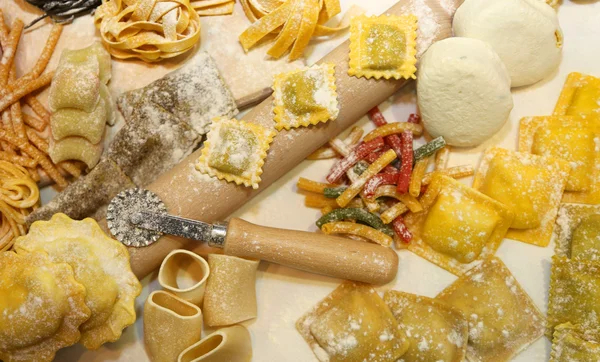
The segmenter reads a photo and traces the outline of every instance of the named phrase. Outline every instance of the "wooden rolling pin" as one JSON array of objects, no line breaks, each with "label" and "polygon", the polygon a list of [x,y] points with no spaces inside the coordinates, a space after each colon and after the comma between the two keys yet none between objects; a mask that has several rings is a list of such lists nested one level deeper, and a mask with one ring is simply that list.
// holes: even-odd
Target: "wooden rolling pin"
[{"label": "wooden rolling pin", "polygon": [[[147,188],[157,194],[162,199],[170,213],[187,218],[195,219],[211,223],[224,219],[297,165],[318,148],[353,124],[373,107],[381,103],[409,81],[403,80],[370,80],[348,76],[349,41],[346,41],[318,62],[335,63],[335,73],[340,111],[337,119],[317,126],[304,127],[279,132],[271,145],[264,166],[260,188],[256,190],[206,176],[196,171],[194,165],[202,150],[196,151],[171,170],[161,176]],[[419,21],[422,25],[418,40],[419,54],[435,41],[452,36],[451,21],[454,10],[440,4],[440,0],[402,0],[386,11],[387,14],[398,15],[413,13],[420,17]],[[200,255],[219,251],[181,238],[170,236],[164,236],[155,243],[145,248],[129,248],[132,269],[139,278],[143,278],[159,266],[166,255],[173,249],[182,248],[192,249]],[[272,104],[272,97],[269,97],[246,115],[242,120],[273,128],[274,127]],[[302,262],[302,256],[299,251],[297,268],[309,267],[310,261]],[[457,7],[463,0],[454,0]],[[333,261],[323,258],[324,263]]]}]

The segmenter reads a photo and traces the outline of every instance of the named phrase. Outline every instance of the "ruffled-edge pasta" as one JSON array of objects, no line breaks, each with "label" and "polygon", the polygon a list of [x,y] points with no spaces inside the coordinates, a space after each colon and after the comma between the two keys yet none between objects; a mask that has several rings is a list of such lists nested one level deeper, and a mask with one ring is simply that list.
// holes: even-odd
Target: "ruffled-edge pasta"
[{"label": "ruffled-edge pasta", "polygon": [[596,361],[600,360],[600,335],[596,334],[592,336],[585,336],[574,326],[570,323],[565,323],[555,327],[552,340],[552,348],[549,362],[559,362]]},{"label": "ruffled-edge pasta", "polygon": [[420,200],[424,211],[410,214],[405,217],[406,224],[414,236],[408,247],[410,251],[455,274],[460,275],[474,266],[479,262],[494,254],[502,241],[514,217],[513,213],[501,203],[449,177],[436,172],[427,190]]},{"label": "ruffled-edge pasta", "polygon": [[[600,218],[600,205],[566,204],[562,204],[559,210],[555,230],[555,255],[575,259],[593,261],[597,262],[600,261],[600,239],[597,234],[598,229],[594,228],[589,225]],[[587,221],[583,226],[582,221]],[[595,226],[599,225],[596,221]],[[587,227],[587,230],[581,230]]]},{"label": "ruffled-edge pasta", "polygon": [[402,16],[382,15],[377,17],[359,16],[352,19],[350,30],[350,57],[348,74],[351,76],[380,79],[382,77],[386,79],[415,78],[416,66],[416,55],[417,17],[411,14]]},{"label": "ruffled-edge pasta", "polygon": [[86,289],[74,279],[73,271],[69,265],[64,263],[55,263],[42,253],[34,253],[22,255],[10,251],[0,253],[0,325],[0,359],[6,362],[28,361],[49,362],[53,360],[56,352],[62,348],[75,344],[80,338],[79,326],[90,317],[90,311],[85,303]]},{"label": "ruffled-edge pasta", "polygon": [[502,203],[516,215],[505,237],[540,246],[547,246],[551,238],[558,209],[570,169],[567,161],[548,156],[538,156],[526,153],[515,152],[500,148],[492,147],[485,151],[477,173],[473,182],[473,187],[484,194]]},{"label": "ruffled-edge pasta", "polygon": [[567,78],[554,110],[553,115],[572,115],[593,114],[600,115],[600,78],[599,78],[575,72],[569,74]]},{"label": "ruffled-edge pasta", "polygon": [[210,272],[206,287],[203,305],[204,320],[206,325],[211,327],[235,324],[256,317],[257,313],[256,291],[255,287],[256,273],[259,261],[245,259],[233,256],[214,254],[209,254],[208,261]]},{"label": "ruffled-edge pasta", "polygon": [[196,165],[196,169],[201,172],[217,178],[256,189],[259,187],[260,177],[270,144],[277,133],[260,125],[239,120],[216,117],[212,123],[200,157]]},{"label": "ruffled-edge pasta", "polygon": [[366,360],[373,362],[395,361],[405,354],[409,346],[409,342],[405,334],[399,327],[397,322],[392,313],[383,300],[370,285],[352,282],[345,282],[336,289],[296,322],[296,328],[311,348],[319,361],[361,361]]},{"label": "ruffled-edge pasta", "polygon": [[467,360],[474,362],[502,362],[510,360],[544,334],[546,322],[544,317],[535,304],[519,284],[509,270],[499,258],[493,256],[461,276],[457,280],[438,295],[436,299],[462,311],[468,320],[469,326],[469,337],[467,349]]},{"label": "ruffled-edge pasta", "polygon": [[564,257],[554,256],[552,260],[548,312],[548,326],[547,335],[551,337],[555,327],[561,324],[569,322],[578,327],[584,334],[600,331],[600,264],[593,262],[569,259]]},{"label": "ruffled-edge pasta", "polygon": [[66,215],[57,213],[48,221],[38,221],[32,224],[29,233],[16,241],[14,248],[20,254],[47,253],[53,262],[69,264],[73,269],[76,280],[86,288],[87,292],[85,301],[92,313],[89,319],[81,327],[81,342],[87,349],[96,349],[106,342],[113,342],[119,339],[124,328],[134,323],[136,318],[134,300],[141,292],[141,285],[131,270],[129,262],[129,254],[125,246],[105,234],[94,219],[88,218],[81,221],[72,220]]},{"label": "ruffled-edge pasta", "polygon": [[302,69],[276,75],[273,83],[274,97],[275,128],[280,130],[312,125],[336,119],[339,113],[335,80],[335,73],[334,64],[325,63]]}]

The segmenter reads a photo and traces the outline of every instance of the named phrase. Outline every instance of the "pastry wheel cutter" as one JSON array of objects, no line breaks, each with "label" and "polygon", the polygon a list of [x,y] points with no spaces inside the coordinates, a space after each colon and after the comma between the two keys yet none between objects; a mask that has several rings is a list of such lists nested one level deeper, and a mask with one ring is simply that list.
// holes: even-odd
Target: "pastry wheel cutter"
[{"label": "pastry wheel cutter", "polygon": [[148,190],[137,188],[132,188],[121,192],[111,200],[107,212],[108,227],[115,238],[125,245],[132,247],[145,247],[158,241],[164,233],[207,243],[210,247],[222,248],[225,254],[245,258],[259,259],[314,273],[345,279],[374,284],[383,284],[392,280],[397,273],[398,257],[395,251],[390,248],[367,242],[311,232],[281,229],[261,226],[250,223],[238,218],[233,218],[227,223],[219,223],[211,224],[196,220],[188,219],[169,214],[165,205],[156,194]]}]

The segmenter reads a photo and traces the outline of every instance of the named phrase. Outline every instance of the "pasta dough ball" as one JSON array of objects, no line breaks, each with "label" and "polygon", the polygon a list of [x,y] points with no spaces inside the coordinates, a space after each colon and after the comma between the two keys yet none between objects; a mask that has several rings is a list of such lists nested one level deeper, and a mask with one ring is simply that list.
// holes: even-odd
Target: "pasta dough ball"
[{"label": "pasta dough ball", "polygon": [[556,69],[560,61],[562,46],[562,35],[555,10],[541,0],[504,0],[500,1],[480,0],[466,0],[456,12],[453,23],[454,32],[456,36],[478,39],[489,43],[498,54],[504,63],[510,75],[513,87],[528,85],[538,82]]},{"label": "pasta dough ball", "polygon": [[476,146],[495,134],[506,121],[513,106],[512,96],[510,92],[510,78],[503,63],[491,47],[483,41],[466,38],[448,38],[432,45],[421,58],[417,88],[418,102],[424,125],[432,137],[443,136],[447,143],[453,146],[465,147]]}]

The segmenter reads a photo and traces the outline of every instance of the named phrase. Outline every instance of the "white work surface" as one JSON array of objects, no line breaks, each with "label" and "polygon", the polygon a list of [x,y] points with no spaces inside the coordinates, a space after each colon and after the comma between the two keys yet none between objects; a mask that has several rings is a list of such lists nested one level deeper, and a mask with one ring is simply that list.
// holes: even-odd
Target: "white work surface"
[{"label": "white work surface", "polygon": [[[340,280],[310,274],[263,262],[259,268],[257,280],[258,318],[245,323],[252,335],[254,361],[316,361],[313,353],[295,329],[295,321],[339,284]],[[533,86],[513,90],[514,108],[507,123],[495,137],[476,149],[452,152],[449,165],[478,164],[482,150],[491,145],[498,145],[510,149],[516,149],[518,122],[521,117],[551,114],[567,74],[574,71],[600,76],[600,1],[564,1],[558,12],[564,35],[563,59],[559,69],[547,79]],[[305,161],[237,212],[235,216],[261,225],[315,231],[315,222],[320,215],[319,210],[306,208],[303,204],[304,196],[298,193],[295,184],[300,176],[323,181],[332,163],[328,161]],[[541,310],[546,313],[550,265],[554,244],[542,248],[506,239],[497,253]],[[143,362],[149,360],[144,350],[142,313],[144,301],[150,292],[159,288],[155,280],[147,278],[144,282],[144,289],[137,301],[138,322],[127,329],[117,343],[108,344],[96,351],[87,351],[79,345],[60,351],[55,359],[62,362],[127,361]],[[433,297],[457,278],[453,275],[406,250],[401,250],[398,274],[395,280],[381,289],[395,289]],[[414,112],[416,98],[413,85],[405,88],[380,107],[389,121],[404,121],[409,113]],[[514,360],[524,362],[545,361],[549,358],[550,342],[542,337]],[[320,41],[309,49],[309,63],[316,61],[347,37],[346,33],[327,41]],[[368,13],[378,14],[393,4],[395,0],[359,1],[341,1],[344,11],[354,3],[367,9]],[[357,123],[367,129],[373,128],[364,117]],[[0,0],[0,4],[11,0]]]}]

